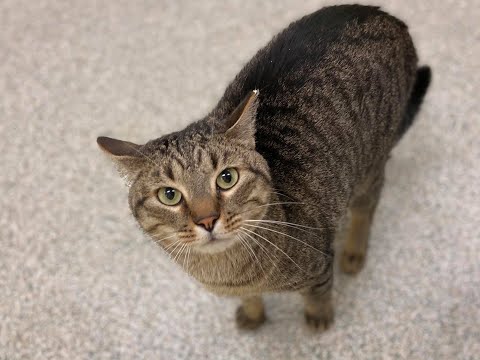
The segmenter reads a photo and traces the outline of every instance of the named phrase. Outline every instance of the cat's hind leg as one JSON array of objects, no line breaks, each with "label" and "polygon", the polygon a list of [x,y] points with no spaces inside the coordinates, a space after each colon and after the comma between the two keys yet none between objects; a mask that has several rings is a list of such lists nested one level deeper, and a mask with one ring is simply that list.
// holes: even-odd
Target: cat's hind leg
[{"label": "cat's hind leg", "polygon": [[251,296],[242,298],[242,304],[237,308],[236,315],[236,323],[238,328],[243,329],[249,330],[253,330],[257,328],[263,324],[266,320],[265,311],[263,301],[261,296]]},{"label": "cat's hind leg", "polygon": [[372,175],[356,192],[350,204],[351,220],[348,228],[341,255],[340,262],[340,267],[345,273],[354,274],[358,273],[363,267],[365,263],[371,226],[376,208],[379,200],[384,178],[383,173],[383,166],[382,170]]}]

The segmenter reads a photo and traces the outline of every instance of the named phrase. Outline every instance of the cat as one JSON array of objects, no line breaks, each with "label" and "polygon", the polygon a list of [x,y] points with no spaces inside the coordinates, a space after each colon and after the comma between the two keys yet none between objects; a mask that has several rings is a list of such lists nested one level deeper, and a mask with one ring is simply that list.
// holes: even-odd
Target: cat
[{"label": "cat", "polygon": [[342,271],[355,275],[365,263],[370,228],[383,184],[385,166],[391,150],[411,125],[430,83],[431,71],[429,67],[417,67],[417,56],[406,24],[376,7],[355,5],[342,5],[323,8],[291,24],[274,38],[249,61],[230,84],[214,109],[204,118],[189,125],[183,130],[166,135],[141,145],[106,137],[97,138],[98,145],[114,162],[129,185],[129,206],[140,227],[189,274],[212,293],[242,298],[236,313],[236,324],[243,329],[256,329],[267,319],[261,295],[268,292],[296,291],[303,296],[306,324],[313,329],[326,330],[333,321],[332,289],[334,252],[332,246],[339,224],[347,212],[351,214],[340,262]]}]

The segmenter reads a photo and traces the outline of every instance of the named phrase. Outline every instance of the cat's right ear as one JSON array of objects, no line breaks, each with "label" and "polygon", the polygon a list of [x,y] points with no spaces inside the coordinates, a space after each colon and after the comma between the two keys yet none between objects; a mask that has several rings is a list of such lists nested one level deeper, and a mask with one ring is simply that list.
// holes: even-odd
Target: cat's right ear
[{"label": "cat's right ear", "polygon": [[146,157],[141,151],[142,146],[129,142],[106,137],[97,137],[97,143],[99,146],[115,164],[120,174],[125,180],[127,184],[130,184],[144,165]]}]

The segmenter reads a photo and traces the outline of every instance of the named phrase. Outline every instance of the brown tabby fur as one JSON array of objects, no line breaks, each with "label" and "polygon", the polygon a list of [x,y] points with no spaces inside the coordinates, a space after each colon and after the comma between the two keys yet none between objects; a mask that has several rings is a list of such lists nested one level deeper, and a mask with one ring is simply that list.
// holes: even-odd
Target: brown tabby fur
[{"label": "brown tabby fur", "polygon": [[[428,85],[430,69],[418,70],[414,46],[404,23],[373,7],[352,5],[325,8],[294,23],[278,35],[247,64],[228,87],[223,97],[209,115],[178,132],[153,140],[142,146],[105,137],[98,138],[98,143],[113,159],[130,186],[129,203],[133,214],[142,228],[182,267],[209,290],[220,295],[239,296],[244,303],[237,311],[237,324],[243,328],[256,328],[266,319],[261,294],[266,292],[297,291],[304,297],[306,323],[316,329],[326,329],[334,318],[331,298],[333,254],[332,245],[338,224],[350,208],[352,217],[340,263],[343,271],[356,274],[364,265],[371,224],[382,186],[385,164],[393,147],[411,123]],[[232,189],[224,191],[216,187],[216,178],[225,168],[236,168],[239,174],[239,181]],[[173,187],[184,195],[179,205],[167,206],[159,202],[157,194],[161,187]],[[219,217],[211,236],[195,222],[202,217]]]}]

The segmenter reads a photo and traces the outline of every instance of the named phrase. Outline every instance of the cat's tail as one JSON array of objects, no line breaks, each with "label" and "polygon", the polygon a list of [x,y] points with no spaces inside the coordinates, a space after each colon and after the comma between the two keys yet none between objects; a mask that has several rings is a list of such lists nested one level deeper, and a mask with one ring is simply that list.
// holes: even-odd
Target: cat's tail
[{"label": "cat's tail", "polygon": [[428,89],[431,79],[431,70],[429,66],[423,66],[417,69],[415,82],[404,117],[399,129],[398,138],[399,140],[401,138],[412,124],[418,112],[423,101],[424,96]]}]

